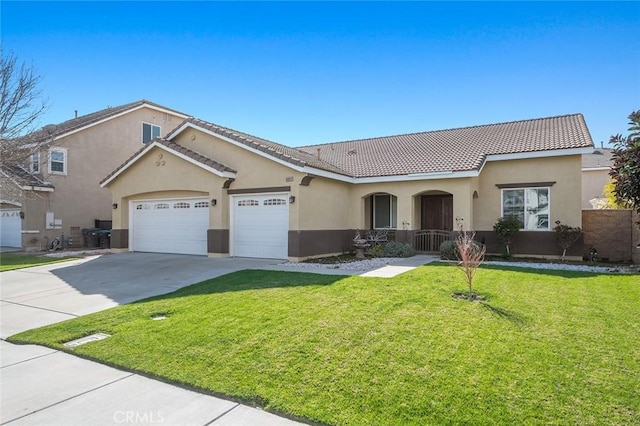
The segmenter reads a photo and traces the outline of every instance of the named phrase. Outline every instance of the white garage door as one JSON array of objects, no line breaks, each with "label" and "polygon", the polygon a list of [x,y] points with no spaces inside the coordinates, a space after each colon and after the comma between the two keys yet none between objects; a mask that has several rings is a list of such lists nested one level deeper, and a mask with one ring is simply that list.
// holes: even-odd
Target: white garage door
[{"label": "white garage door", "polygon": [[132,225],[131,251],[207,255],[207,231],[209,224],[209,201],[205,199],[172,199],[170,200],[140,201],[132,201],[133,227]]},{"label": "white garage door", "polygon": [[7,247],[22,247],[21,228],[22,224],[20,216],[20,210],[8,209],[2,209],[0,212],[0,246]]},{"label": "white garage door", "polygon": [[233,240],[232,255],[239,257],[250,257],[284,259],[288,258],[288,245],[289,211],[288,194],[262,194],[258,195],[233,196],[232,211],[233,220],[232,224]]}]

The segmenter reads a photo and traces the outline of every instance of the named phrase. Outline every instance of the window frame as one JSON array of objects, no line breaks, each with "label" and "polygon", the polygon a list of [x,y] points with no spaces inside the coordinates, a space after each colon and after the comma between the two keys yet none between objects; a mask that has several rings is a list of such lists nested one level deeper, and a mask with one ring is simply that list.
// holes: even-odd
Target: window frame
[{"label": "window frame", "polygon": [[[57,147],[53,147],[49,149],[48,166],[48,173],[51,175],[67,175],[68,171],[68,152],[66,148]],[[53,155],[55,153],[62,153],[63,157],[62,161],[55,160],[56,163],[62,163],[62,171],[57,170],[53,170],[52,166],[54,162]]]},{"label": "window frame", "polygon": [[[506,217],[511,215],[505,215],[505,191],[522,191],[523,204],[522,207],[522,227],[520,228],[522,231],[547,232],[551,230],[551,186],[540,186],[536,187],[526,186],[522,187],[510,187],[501,189],[501,216]],[[527,226],[530,221],[530,216],[542,216],[540,212],[532,213],[530,205],[527,201],[530,195],[526,191],[537,191],[541,190],[547,190],[547,202],[543,209],[546,209],[546,220],[547,228],[527,228]],[[535,195],[539,198],[539,194]],[[538,218],[538,224],[540,219]]]},{"label": "window frame", "polygon": [[[372,229],[397,229],[397,197],[392,194],[386,193],[382,193],[378,194],[373,194],[372,197],[371,210],[372,208]],[[382,227],[378,227],[377,218],[376,211],[377,213],[376,204],[377,204],[376,199],[382,199],[384,196],[389,198],[388,204],[389,212],[389,221],[388,225]]]},{"label": "window frame", "polygon": [[40,151],[36,151],[31,154],[30,159],[30,171],[33,173],[40,173]]},{"label": "window frame", "polygon": [[[146,145],[152,141],[157,137],[160,137],[162,133],[161,126],[152,123],[142,122],[141,125],[141,140],[143,145]],[[147,141],[145,141],[145,126],[149,126],[150,128],[150,139]],[[154,136],[153,128],[158,128],[157,135],[158,136]]]}]

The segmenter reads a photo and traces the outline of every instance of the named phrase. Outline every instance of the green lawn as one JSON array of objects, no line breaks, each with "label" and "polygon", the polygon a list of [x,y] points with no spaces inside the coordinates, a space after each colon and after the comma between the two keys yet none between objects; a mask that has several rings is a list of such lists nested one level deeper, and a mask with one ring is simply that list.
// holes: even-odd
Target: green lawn
[{"label": "green lawn", "polygon": [[[72,349],[73,353],[264,407],[268,410],[316,422],[331,424],[419,425],[436,424],[640,424],[640,277],[485,267],[477,273],[475,290],[489,298],[485,303],[456,300],[450,294],[466,290],[462,273],[453,266],[435,263],[390,279],[330,276],[290,272],[243,271],[194,285],[169,294],[13,336],[9,341],[37,343],[63,350],[61,343],[95,332],[109,333],[113,337]],[[168,315],[166,320],[151,320],[157,314]]]},{"label": "green lawn", "polygon": [[53,258],[39,255],[20,253],[2,253],[0,256],[0,272],[42,265],[46,264],[66,261],[74,259],[74,257],[60,258]]}]

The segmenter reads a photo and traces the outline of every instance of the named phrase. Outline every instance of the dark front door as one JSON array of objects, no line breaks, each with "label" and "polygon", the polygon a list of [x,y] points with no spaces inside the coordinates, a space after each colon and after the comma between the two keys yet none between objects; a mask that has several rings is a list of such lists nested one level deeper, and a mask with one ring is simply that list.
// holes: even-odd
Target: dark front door
[{"label": "dark front door", "polygon": [[421,229],[453,230],[453,195],[423,195],[421,198]]}]

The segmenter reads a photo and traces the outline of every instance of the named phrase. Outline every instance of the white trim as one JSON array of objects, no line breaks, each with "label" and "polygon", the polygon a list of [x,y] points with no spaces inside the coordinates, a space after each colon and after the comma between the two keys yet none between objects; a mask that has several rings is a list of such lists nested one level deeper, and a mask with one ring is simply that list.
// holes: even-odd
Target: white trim
[{"label": "white trim", "polygon": [[579,155],[592,153],[593,148],[570,148],[568,149],[563,149],[543,151],[538,151],[504,154],[497,154],[487,155],[485,160],[486,162],[493,161],[500,161],[524,159],[539,158],[573,155]]},{"label": "white trim", "polygon": [[[501,188],[501,202],[500,209],[501,217],[504,217],[504,195],[505,191],[516,190],[523,190],[523,228],[521,228],[521,231],[543,232],[548,232],[552,230],[551,221],[551,186],[541,186],[539,187],[528,187],[506,188]],[[548,205],[547,203],[548,215],[548,228],[546,229],[534,228],[536,229],[526,229],[526,220],[527,216],[526,211],[526,191],[531,189],[546,189],[547,191]]]},{"label": "white trim", "polygon": [[0,204],[8,204],[19,208],[22,207],[22,203],[15,201],[11,201],[4,199],[0,199]]},{"label": "white trim", "polygon": [[[48,173],[50,175],[57,175],[66,176],[68,173],[68,163],[69,165],[68,156],[68,152],[67,148],[53,146],[48,149],[48,157],[47,161]],[[52,152],[60,152],[64,154],[64,158],[62,162],[63,164],[63,171],[56,171],[52,170]],[[58,162],[60,161],[55,161]]]},{"label": "white trim", "polygon": [[581,170],[582,172],[597,171],[607,171],[611,170],[612,167],[596,167],[588,168],[590,167],[584,168],[584,166]]},{"label": "white trim", "polygon": [[487,155],[478,170],[460,171],[446,171],[426,173],[419,173],[402,175],[367,177],[353,177],[318,169],[308,165],[301,167],[275,157],[257,149],[236,141],[225,136],[190,122],[185,122],[168,136],[168,140],[172,140],[186,129],[191,128],[213,136],[291,169],[304,173],[308,173],[348,183],[355,184],[381,183],[407,181],[475,177],[479,176],[487,161],[502,161],[522,159],[541,158],[572,155],[592,154],[593,148],[573,148],[554,150],[526,152],[507,154],[497,154]]},{"label": "white trim", "polygon": [[[153,135],[153,127],[158,127],[159,129],[159,133],[158,131],[159,138],[162,134],[162,128],[161,126],[156,124],[143,121],[141,123],[141,144],[145,145],[152,142],[155,139]],[[151,128],[150,140],[149,141],[145,143],[144,140],[144,126],[148,124]]]},{"label": "white trim", "polygon": [[[37,150],[30,155],[30,166],[29,168],[31,173],[40,173],[41,167],[40,152],[41,151]],[[33,166],[37,164],[37,168]],[[37,157],[37,161],[36,159],[35,157]]]},{"label": "white trim", "polygon": [[145,147],[140,153],[130,160],[116,173],[100,184],[101,187],[105,187],[151,150],[155,147],[157,147],[195,165],[220,177],[235,178],[237,174],[230,172],[223,172],[197,161],[186,155],[172,149],[156,141],[148,144]]},{"label": "white trim", "polygon": [[54,137],[53,141],[54,141],[84,130],[91,127],[122,116],[129,113],[133,112],[145,107],[164,113],[174,115],[184,119],[188,118],[189,116],[162,108],[151,105],[145,102],[138,106],[121,112],[112,116],[110,116],[96,122],[90,123],[84,126],[61,134]]},{"label": "white trim", "polygon": [[[54,192],[54,188],[49,187],[29,186],[20,186],[20,189],[25,190],[27,190],[39,192]],[[63,175],[62,173],[58,173],[59,175]]]}]

